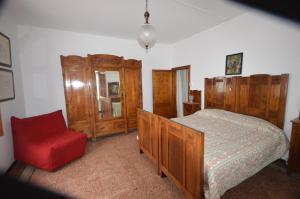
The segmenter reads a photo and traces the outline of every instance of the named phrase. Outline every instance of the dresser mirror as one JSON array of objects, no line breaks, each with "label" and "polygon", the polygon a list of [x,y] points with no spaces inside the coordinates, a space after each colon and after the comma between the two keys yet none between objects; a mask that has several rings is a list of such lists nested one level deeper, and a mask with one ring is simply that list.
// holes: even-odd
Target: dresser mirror
[{"label": "dresser mirror", "polygon": [[99,119],[104,119],[121,117],[122,115],[122,109],[120,81],[120,74],[118,70],[111,70],[101,71],[97,70],[95,71],[96,89],[96,93]]}]

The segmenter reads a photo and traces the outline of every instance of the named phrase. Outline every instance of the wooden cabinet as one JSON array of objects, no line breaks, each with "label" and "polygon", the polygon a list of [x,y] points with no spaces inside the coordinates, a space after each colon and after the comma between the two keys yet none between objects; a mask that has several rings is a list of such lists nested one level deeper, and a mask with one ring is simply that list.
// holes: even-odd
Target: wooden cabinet
[{"label": "wooden cabinet", "polygon": [[288,173],[290,173],[294,171],[300,172],[300,118],[295,118],[297,119],[292,120],[292,130],[290,143],[290,147],[288,165]]},{"label": "wooden cabinet", "polygon": [[183,115],[185,116],[190,115],[194,113],[199,110],[201,110],[201,91],[197,90],[190,90],[189,95],[193,96],[193,101],[191,102],[183,102]]},{"label": "wooden cabinet", "polygon": [[69,127],[74,130],[86,133],[90,137],[96,138],[98,136],[121,132],[128,132],[128,129],[133,129],[137,127],[137,108],[142,108],[142,92],[141,69],[141,61],[132,59],[126,60],[122,57],[111,55],[96,54],[98,55],[88,55],[87,57],[71,56],[61,56],[65,93],[66,104]]},{"label": "wooden cabinet", "polygon": [[199,110],[200,110],[200,103],[194,102],[184,102],[183,104],[184,116],[190,115],[194,113]]}]

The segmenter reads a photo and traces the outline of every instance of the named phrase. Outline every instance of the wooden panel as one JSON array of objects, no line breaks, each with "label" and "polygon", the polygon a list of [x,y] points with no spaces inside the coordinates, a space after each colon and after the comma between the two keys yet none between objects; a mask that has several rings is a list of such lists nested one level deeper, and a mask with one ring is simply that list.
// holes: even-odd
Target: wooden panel
[{"label": "wooden panel", "polygon": [[203,171],[204,167],[204,134],[198,131],[194,130],[182,125],[167,119],[160,119],[160,126],[164,128],[160,128],[160,135],[161,141],[159,145],[160,149],[160,165],[159,167],[162,173],[171,178],[180,189],[183,190],[187,198],[204,198],[203,188],[204,182],[204,175]]},{"label": "wooden panel", "polygon": [[157,172],[159,172],[159,162],[158,164],[159,158],[159,143],[158,120],[159,120],[158,116],[148,112],[138,109],[138,134],[140,150],[146,154],[155,164],[157,168]]},{"label": "wooden panel", "polygon": [[[272,76],[272,80],[270,92],[269,104],[268,109],[269,107],[269,121],[278,126],[278,127],[283,129],[284,125],[285,113],[287,94],[288,86],[288,81],[289,75],[287,74],[282,74],[284,75],[276,76]],[[280,91],[278,94],[279,85],[280,87]]]},{"label": "wooden panel", "polygon": [[300,172],[300,118],[297,118],[291,121],[292,123],[291,141],[289,153],[288,166],[288,172],[290,173],[294,171],[299,172]]},{"label": "wooden panel", "polygon": [[95,132],[97,136],[103,134],[115,133],[119,132],[123,132],[125,128],[125,120],[121,118],[121,119],[106,120],[102,120],[102,121],[96,123],[96,130]]},{"label": "wooden panel", "polygon": [[204,198],[204,189],[203,184],[204,186],[204,134],[189,128],[185,128],[185,160],[184,158],[185,164],[185,186],[188,192],[189,193],[196,198]]},{"label": "wooden panel", "polygon": [[168,127],[168,172],[173,176],[182,184],[183,184],[184,176],[184,164],[183,160],[184,152],[184,143],[183,134],[181,134],[182,128],[181,130],[181,125],[173,123],[170,123]]},{"label": "wooden panel", "polygon": [[[140,148],[150,159],[154,161],[157,166],[158,170],[161,175],[165,174],[167,176],[184,192],[187,198],[197,198],[204,199],[204,172],[204,135],[203,133],[189,128],[175,122],[148,112],[138,109],[138,131]],[[160,150],[155,150],[156,147]]]},{"label": "wooden panel", "polygon": [[68,57],[61,56],[61,62],[62,66],[64,83],[65,93],[65,97],[67,109],[68,123],[69,126],[78,126],[74,130],[84,129],[85,132],[89,137],[92,136],[92,122],[91,118],[92,114],[92,103],[90,87],[91,74],[91,70],[87,63],[87,59],[82,57],[76,56],[66,56]]},{"label": "wooden panel", "polygon": [[2,120],[1,114],[1,110],[0,113],[0,136],[3,136],[4,132]]},{"label": "wooden panel", "polygon": [[223,108],[224,106],[224,100],[225,78],[221,77],[217,77],[217,78],[210,79],[206,78],[205,81],[205,108]]},{"label": "wooden panel", "polygon": [[168,118],[176,117],[177,113],[176,112],[176,103],[174,101],[174,95],[173,74],[172,70],[153,70],[152,73],[153,95],[153,112],[158,115]]},{"label": "wooden panel", "polygon": [[224,105],[224,109],[230,111],[234,112],[236,109],[236,88],[237,78],[233,77],[234,78],[226,78],[225,92],[224,96],[225,98]]},{"label": "wooden panel", "polygon": [[122,64],[123,58],[123,57],[116,56],[114,55],[100,54],[97,54],[93,55],[88,55],[90,63],[95,67],[100,67],[104,66],[114,68],[120,68]]},{"label": "wooden panel", "polygon": [[213,79],[211,79],[205,78],[205,108],[212,108],[213,106]]},{"label": "wooden panel", "polygon": [[225,82],[225,78],[218,77],[213,79],[213,107],[216,108],[223,108],[224,106],[224,98]]},{"label": "wooden panel", "polygon": [[128,126],[130,128],[137,128],[136,123],[137,125],[136,119],[137,121],[137,108],[142,108],[142,82],[141,65],[141,61],[133,60],[124,60],[124,89],[126,110]]},{"label": "wooden panel", "polygon": [[248,110],[248,105],[249,87],[249,78],[247,77],[240,77],[242,78],[238,78],[238,87],[236,91],[237,99],[236,98],[237,106],[237,112],[244,114],[247,114]]},{"label": "wooden panel", "polygon": [[[288,80],[288,74],[276,75],[273,76],[265,74],[261,74],[257,75],[253,75],[249,77],[213,78],[209,79],[205,78],[205,108],[217,108],[252,116],[264,119],[272,123],[280,128],[283,128],[284,122],[285,107],[287,94]],[[227,83],[223,86],[222,79]],[[224,95],[222,94],[222,90],[224,90]],[[224,107],[222,107],[222,103],[224,103]]]},{"label": "wooden panel", "polygon": [[256,75],[254,76],[250,76],[249,88],[248,105],[248,114],[257,117],[265,119],[267,119],[268,115],[268,104],[269,92],[271,76],[269,75]]}]

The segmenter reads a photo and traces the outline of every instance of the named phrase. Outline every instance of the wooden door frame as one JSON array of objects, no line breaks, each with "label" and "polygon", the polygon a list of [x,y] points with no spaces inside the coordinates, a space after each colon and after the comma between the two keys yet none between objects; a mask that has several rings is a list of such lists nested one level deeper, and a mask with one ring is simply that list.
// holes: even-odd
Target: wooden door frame
[{"label": "wooden door frame", "polygon": [[[190,78],[191,71],[190,73],[191,66],[190,65],[186,65],[184,66],[174,67],[170,70],[172,70],[176,72],[178,70],[186,70],[184,69],[188,70],[188,96],[190,93],[190,84],[191,76]],[[177,90],[176,88],[175,92],[176,94],[176,90]],[[175,82],[176,84],[176,81]]]},{"label": "wooden door frame", "polygon": [[176,104],[176,117],[178,117],[177,112],[177,90],[176,84],[177,80],[176,79],[177,75],[176,77],[176,72],[179,70],[188,70],[188,97],[190,94],[190,70],[191,66],[190,65],[187,65],[183,66],[174,67],[171,69],[173,72],[173,80],[174,80],[173,82],[174,96]]},{"label": "wooden door frame", "polygon": [[[186,66],[182,66],[174,67],[170,69],[154,69],[153,68],[152,73],[156,71],[159,72],[172,72],[172,93],[173,101],[175,102],[175,106],[176,118],[177,116],[177,102],[176,95],[177,91],[176,82],[176,72],[179,70],[188,70],[188,96],[190,93],[190,77],[191,71],[190,73],[191,66],[189,65],[184,65]],[[154,110],[154,95],[152,95],[153,101],[153,112]],[[153,83],[152,81],[152,90],[154,90]]]}]

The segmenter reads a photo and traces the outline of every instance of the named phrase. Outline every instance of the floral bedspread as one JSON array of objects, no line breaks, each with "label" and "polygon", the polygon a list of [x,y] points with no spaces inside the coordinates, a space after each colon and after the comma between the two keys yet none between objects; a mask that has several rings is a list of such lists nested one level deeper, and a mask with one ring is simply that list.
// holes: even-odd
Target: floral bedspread
[{"label": "floral bedspread", "polygon": [[288,149],[288,141],[283,131],[274,125],[264,120],[258,118],[216,109],[206,109],[189,116],[172,119],[175,121],[205,133],[204,159],[205,179],[205,199],[219,199],[226,191],[242,182],[244,180],[255,174],[270,163],[282,157]]}]

